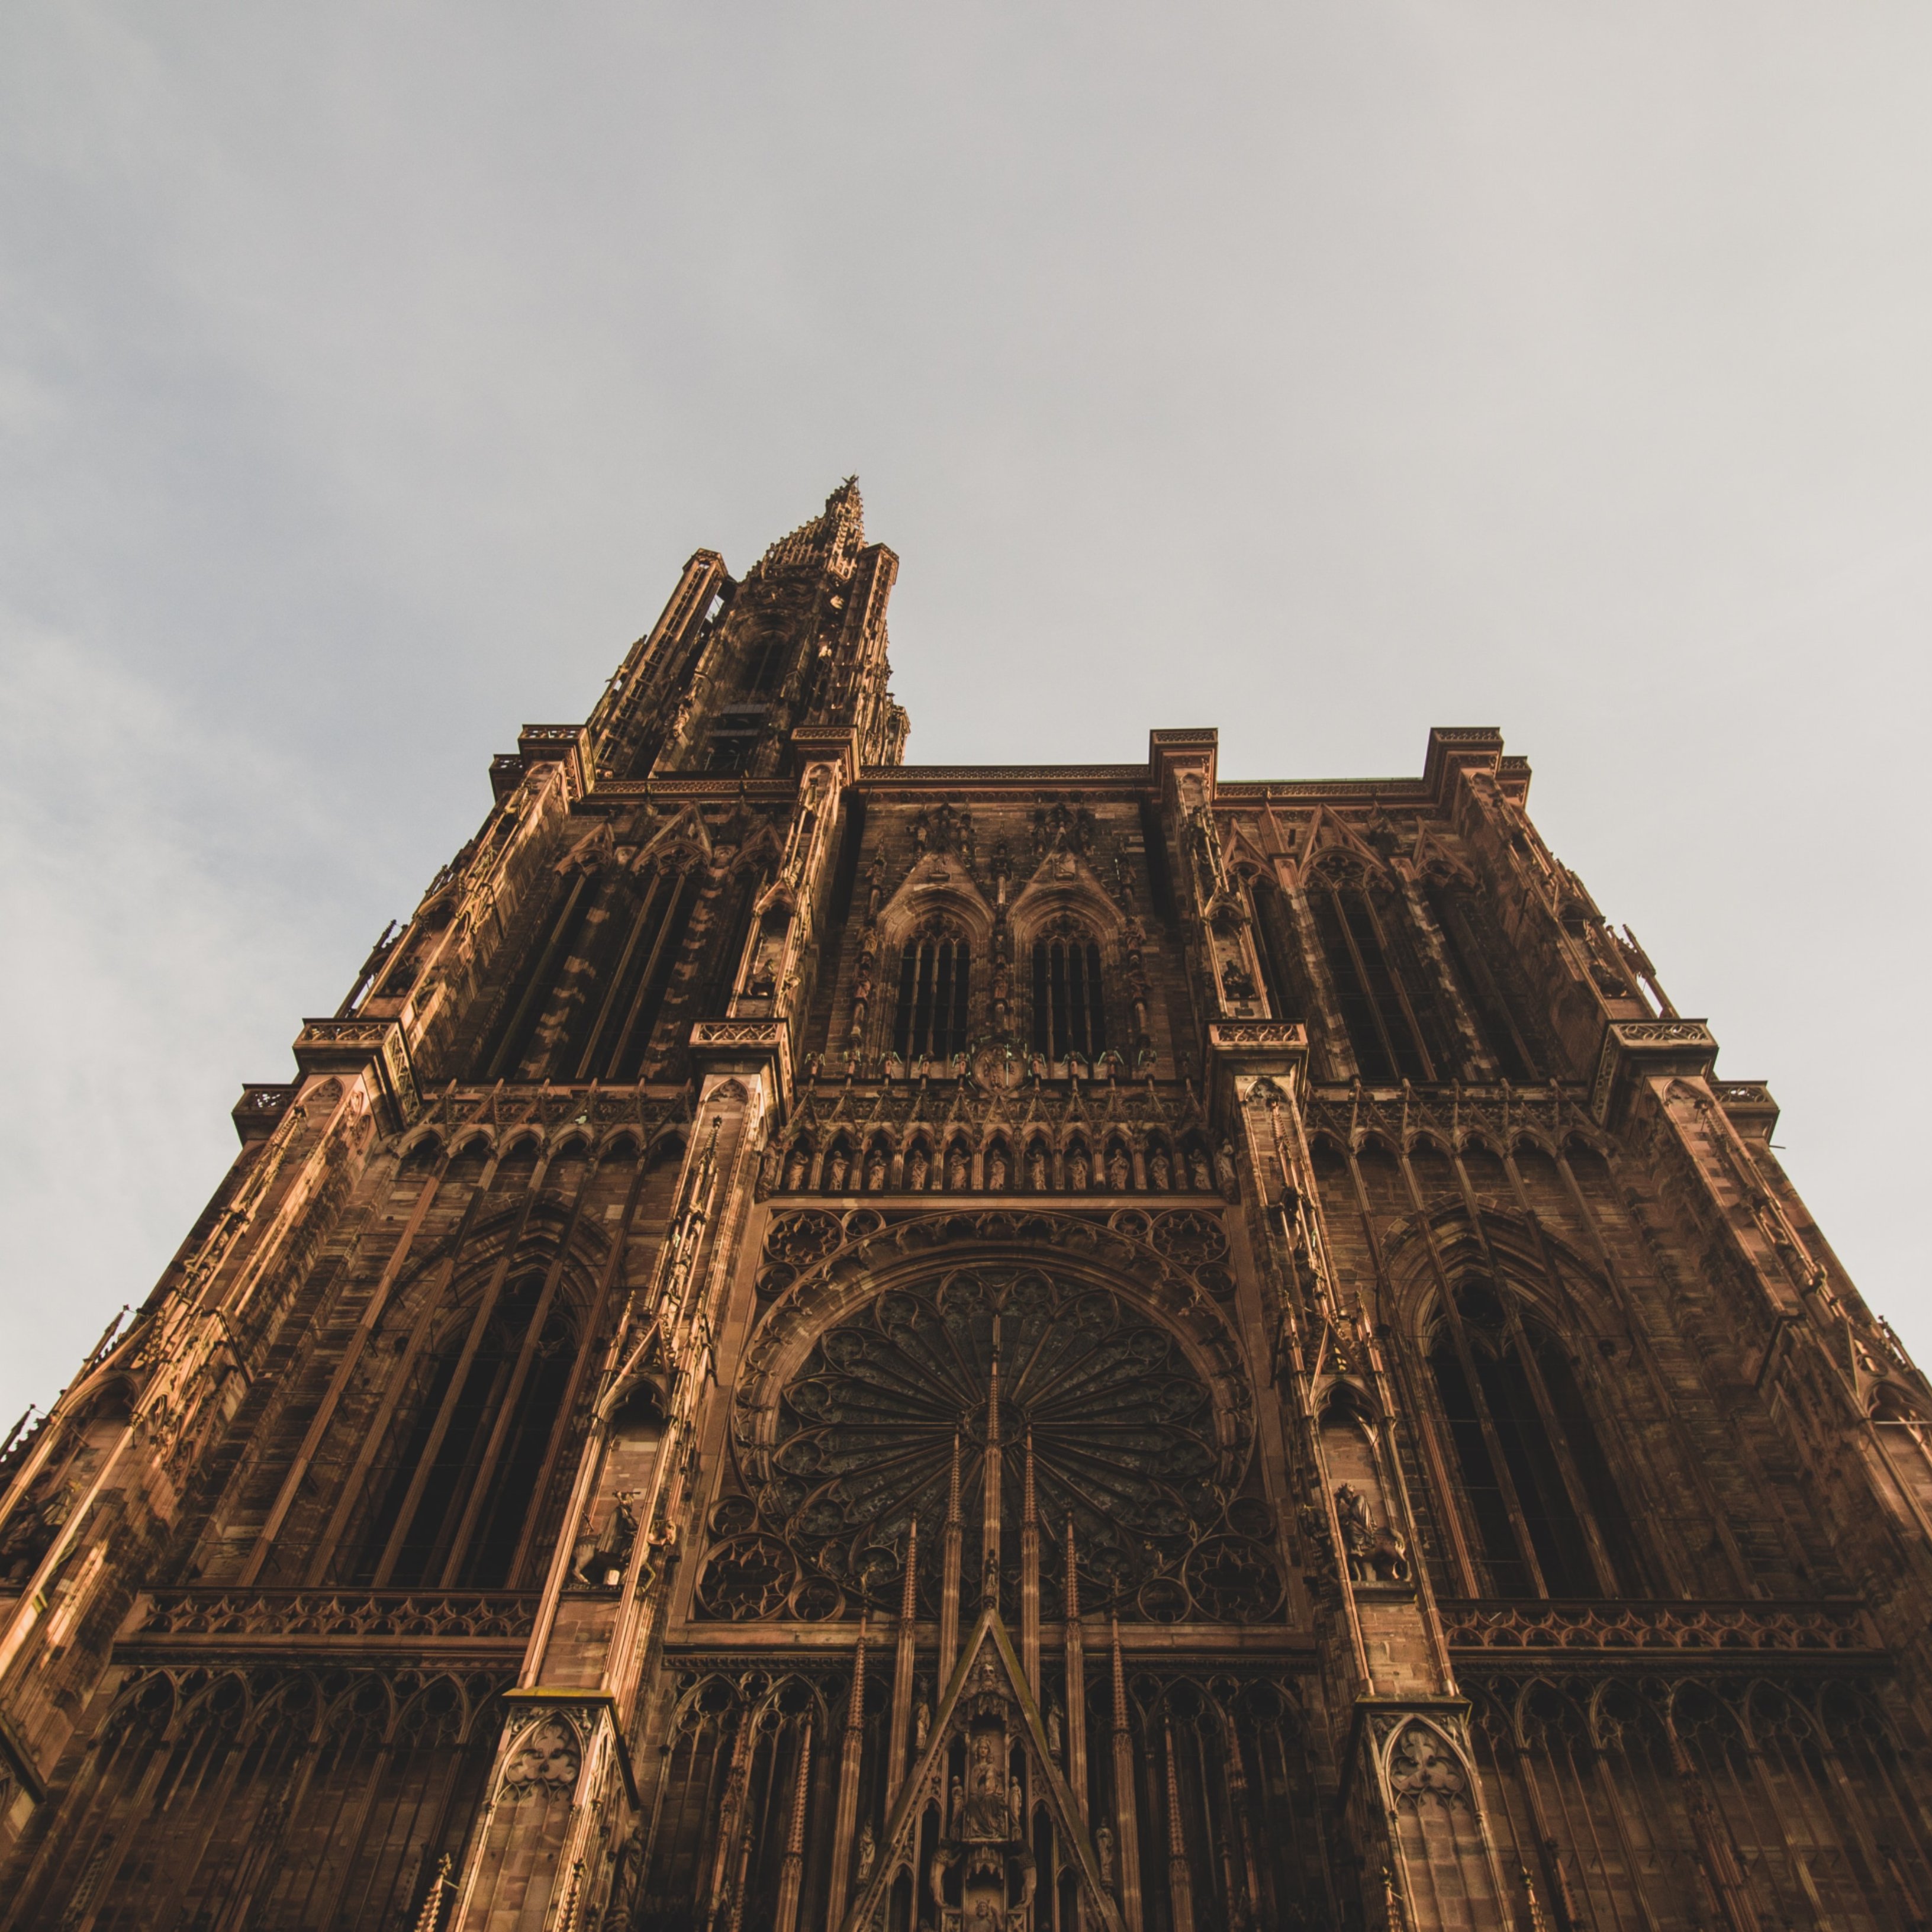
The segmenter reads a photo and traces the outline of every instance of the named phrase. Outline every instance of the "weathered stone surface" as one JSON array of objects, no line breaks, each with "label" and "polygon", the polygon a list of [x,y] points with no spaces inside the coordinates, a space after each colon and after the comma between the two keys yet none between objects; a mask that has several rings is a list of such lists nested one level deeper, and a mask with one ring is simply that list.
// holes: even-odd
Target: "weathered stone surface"
[{"label": "weathered stone surface", "polygon": [[492,811],[331,1018],[302,1024],[295,1081],[246,1090],[236,1162],[158,1286],[0,1467],[0,1922],[9,1926],[1057,1932],[1260,1928],[1892,1928],[1925,1924],[1932,1496],[1928,1387],[1847,1279],[1776,1162],[1766,1088],[1716,1077],[1712,1029],[1678,1013],[1526,816],[1528,769],[1488,729],[1438,730],[1414,782],[1223,782],[1211,730],[1156,730],[1139,766],[908,766],[885,652],[893,574],[849,484],[739,580],[702,552],[584,724],[527,726],[491,769]]}]

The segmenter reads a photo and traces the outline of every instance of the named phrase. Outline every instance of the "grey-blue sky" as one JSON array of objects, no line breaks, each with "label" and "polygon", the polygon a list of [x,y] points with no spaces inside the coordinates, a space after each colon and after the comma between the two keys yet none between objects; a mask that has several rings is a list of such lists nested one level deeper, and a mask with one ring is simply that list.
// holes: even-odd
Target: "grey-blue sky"
[{"label": "grey-blue sky", "polygon": [[920,760],[1136,758],[1150,724],[1216,722],[1234,776],[1412,772],[1431,722],[1497,722],[1538,769],[1533,803],[1552,844],[1648,944],[1681,1006],[1712,1016],[1727,1071],[1776,1083],[1792,1166],[1870,1296],[1932,1354],[1916,1198],[1926,840],[1916,800],[1932,527],[1931,15],[1911,4],[986,5],[176,6],[27,2],[0,18],[0,686],[10,729],[0,849],[9,1102],[0,1118],[7,1333],[0,1414],[50,1394],[113,1306],[142,1295],[229,1156],[226,1110],[242,1078],[280,1076],[298,1017],[332,1007],[367,944],[481,815],[485,761],[523,720],[578,717],[699,544],[742,566],[856,468],[874,533],[902,553],[894,656]]}]

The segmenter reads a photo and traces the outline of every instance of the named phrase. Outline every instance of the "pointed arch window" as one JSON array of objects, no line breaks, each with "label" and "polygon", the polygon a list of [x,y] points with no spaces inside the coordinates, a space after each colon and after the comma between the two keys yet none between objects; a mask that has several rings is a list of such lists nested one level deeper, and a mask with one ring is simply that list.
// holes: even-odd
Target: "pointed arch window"
[{"label": "pointed arch window", "polygon": [[1372,1084],[1391,1084],[1403,1078],[1424,1083],[1449,1078],[1454,1071],[1432,992],[1390,931],[1358,869],[1330,862],[1310,880],[1309,899],[1352,1050],[1364,1078]]},{"label": "pointed arch window", "polygon": [[970,984],[970,944],[966,937],[952,923],[934,920],[907,940],[902,950],[892,1030],[892,1051],[904,1061],[926,1056],[941,1062],[964,1050],[968,1036]]},{"label": "pointed arch window", "polygon": [[1258,875],[1250,884],[1261,962],[1272,1016],[1280,1020],[1300,1021],[1308,1010],[1295,940],[1282,893],[1272,879]]},{"label": "pointed arch window", "polygon": [[1486,1044],[1505,1077],[1516,1084],[1531,1084],[1544,1078],[1545,1055],[1538,1052],[1528,1016],[1533,1005],[1516,982],[1512,953],[1480,896],[1467,886],[1438,875],[1427,881],[1426,900],[1454,964],[1457,980]]},{"label": "pointed arch window", "polygon": [[1070,917],[1058,920],[1034,942],[1032,1041],[1033,1050],[1051,1063],[1077,1055],[1090,1062],[1097,1059],[1106,1049],[1106,1032],[1100,949],[1088,928]]},{"label": "pointed arch window", "polygon": [[574,873],[520,984],[512,988],[476,1063],[482,1080],[636,1080],[691,925],[702,883],[696,868],[674,863],[654,868],[640,881],[614,871],[601,884],[587,871]]},{"label": "pointed arch window", "polygon": [[420,1400],[392,1426],[392,1456],[354,1569],[354,1580],[380,1586],[506,1587],[527,1541],[538,1476],[545,1463],[574,1359],[575,1325],[544,1271],[533,1269],[515,1276],[499,1294],[448,1324],[438,1347],[418,1372]]},{"label": "pointed arch window", "polygon": [[1525,1316],[1516,1298],[1482,1279],[1459,1282],[1429,1340],[1428,1362],[1460,1481],[1473,1550],[1486,1570],[1488,1592],[1506,1597],[1596,1597],[1642,1586],[1628,1514],[1564,1351],[1550,1330]]}]

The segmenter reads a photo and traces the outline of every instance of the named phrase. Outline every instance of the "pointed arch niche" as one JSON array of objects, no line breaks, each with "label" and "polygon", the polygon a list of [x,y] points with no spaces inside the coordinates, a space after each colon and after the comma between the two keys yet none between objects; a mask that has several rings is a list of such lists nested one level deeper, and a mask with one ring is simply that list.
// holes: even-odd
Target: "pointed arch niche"
[{"label": "pointed arch niche", "polygon": [[1108,1053],[1131,1047],[1134,1030],[1118,1006],[1121,983],[1121,944],[1126,925],[1118,909],[1072,855],[1057,854],[1060,870],[1038,877],[1015,899],[1011,918],[1016,974],[1027,1004],[1029,1051],[1054,1069],[1077,1060],[1092,1066]]},{"label": "pointed arch niche", "polygon": [[1634,1511],[1603,1448],[1606,1427],[1576,1366],[1566,1324],[1552,1318],[1542,1298],[1514,1276],[1497,1243],[1444,1225],[1429,1236],[1441,1272],[1414,1307],[1411,1337],[1425,1424],[1436,1435],[1443,1505],[1459,1522],[1478,1594],[1504,1598],[1589,1598],[1644,1593],[1651,1580],[1634,1526]]}]

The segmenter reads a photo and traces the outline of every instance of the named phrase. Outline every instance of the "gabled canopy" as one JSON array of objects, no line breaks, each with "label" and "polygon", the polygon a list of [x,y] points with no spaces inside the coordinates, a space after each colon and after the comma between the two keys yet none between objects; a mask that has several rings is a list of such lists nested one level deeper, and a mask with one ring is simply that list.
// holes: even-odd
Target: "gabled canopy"
[{"label": "gabled canopy", "polygon": [[1064,1864],[1078,1870],[1088,1924],[1102,1932],[1125,1932],[1118,1903],[1102,1882],[1097,1857],[1071,1790],[1050,1751],[1042,1720],[1005,1626],[994,1608],[982,1610],[967,1636],[940,1702],[925,1749],[893,1804],[871,1874],[843,1918],[844,1932],[857,1932],[884,1924],[886,1898],[899,1870],[910,1871],[917,1887],[925,1879],[918,1868],[919,1822],[929,1802],[946,1808],[945,1776],[950,1746],[972,1726],[997,1714],[1004,1726],[1009,1750],[1016,1743],[1024,1752],[1029,1770],[1027,1816],[1043,1804],[1056,1829]]}]

